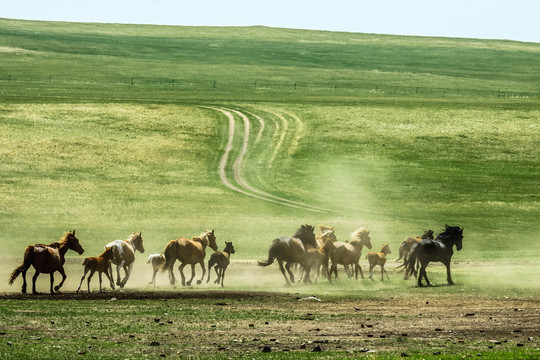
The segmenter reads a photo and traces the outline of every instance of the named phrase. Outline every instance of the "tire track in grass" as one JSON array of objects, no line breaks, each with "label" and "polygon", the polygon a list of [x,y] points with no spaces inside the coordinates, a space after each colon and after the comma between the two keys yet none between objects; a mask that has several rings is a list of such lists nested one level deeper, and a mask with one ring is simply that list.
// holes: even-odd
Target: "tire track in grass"
[{"label": "tire track in grass", "polygon": [[[249,119],[245,114],[237,110],[218,107],[204,107],[206,108],[218,111],[225,115],[229,121],[229,131],[227,145],[225,151],[220,160],[218,171],[220,177],[223,184],[230,189],[245,195],[266,201],[300,209],[316,212],[331,212],[330,210],[314,206],[301,202],[291,200],[270,194],[255,188],[248,184],[242,175],[242,168],[245,157],[249,150],[250,134],[251,127]],[[233,149],[233,144],[236,136],[235,131],[235,114],[243,120],[243,134],[242,147],[233,163],[232,170],[232,174],[235,184],[229,179],[229,174],[227,174],[227,165],[229,161],[230,154]],[[255,114],[251,114],[258,120],[262,130],[264,130],[265,119]],[[259,135],[263,136],[260,130],[255,142],[260,141]],[[280,138],[284,138],[286,134],[283,130]],[[280,143],[280,147],[284,140]]]}]

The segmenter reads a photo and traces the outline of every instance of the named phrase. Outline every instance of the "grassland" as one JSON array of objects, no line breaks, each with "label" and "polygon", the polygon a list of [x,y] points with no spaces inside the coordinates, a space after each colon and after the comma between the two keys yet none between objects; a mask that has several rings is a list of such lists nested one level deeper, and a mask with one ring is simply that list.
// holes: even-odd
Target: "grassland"
[{"label": "grassland", "polygon": [[[437,288],[442,296],[483,293],[489,300],[502,295],[537,299],[539,290],[533,278],[540,258],[538,190],[540,186],[540,77],[539,44],[507,41],[407,37],[262,28],[210,28],[34,22],[0,19],[0,242],[3,246],[1,273],[5,275],[19,263],[26,244],[55,241],[67,230],[75,229],[89,256],[99,253],[106,242],[142,230],[147,252],[161,252],[168,239],[196,235],[206,228],[215,228],[219,245],[232,240],[237,250],[234,259],[252,266],[251,260],[265,257],[269,242],[279,235],[291,235],[301,223],[335,225],[338,239],[345,240],[359,225],[370,229],[375,248],[388,241],[395,254],[402,239],[431,228],[439,232],[445,223],[464,226],[464,250],[456,254],[458,288]],[[322,213],[261,200],[228,189],[221,181],[217,168],[227,145],[228,125],[225,115],[204,105],[237,110],[248,116],[252,132],[242,170],[245,180],[255,188],[275,196],[330,210]],[[337,299],[342,292],[354,297],[356,285],[347,282],[337,287],[299,287],[299,293],[329,293]],[[392,290],[407,296],[411,283],[399,284],[397,274],[393,285],[359,287],[386,297]],[[231,159],[239,155],[245,129],[237,116]],[[76,286],[79,259],[69,254],[68,290]],[[243,291],[256,282],[241,275],[230,286]],[[19,290],[3,282],[0,287],[5,293]],[[277,276],[267,286],[281,281],[275,269],[263,269]],[[137,272],[145,274],[146,267],[138,257]],[[233,181],[233,161],[225,168]],[[265,120],[264,130],[257,116]]]}]

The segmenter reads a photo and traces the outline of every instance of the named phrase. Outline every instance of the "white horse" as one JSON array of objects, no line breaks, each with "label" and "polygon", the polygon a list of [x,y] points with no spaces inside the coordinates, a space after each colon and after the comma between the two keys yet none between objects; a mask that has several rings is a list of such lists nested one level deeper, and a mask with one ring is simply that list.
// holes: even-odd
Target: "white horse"
[{"label": "white horse", "polygon": [[[106,245],[106,247],[112,247],[114,255],[114,257],[110,266],[110,270],[112,273],[112,264],[117,265],[117,279],[116,284],[122,288],[125,286],[130,276],[135,258],[135,251],[137,250],[142,253],[144,253],[143,240],[140,232],[138,233],[134,233],[129,236],[127,240],[116,240]],[[124,268],[125,275],[124,279],[120,280],[120,268]]]}]

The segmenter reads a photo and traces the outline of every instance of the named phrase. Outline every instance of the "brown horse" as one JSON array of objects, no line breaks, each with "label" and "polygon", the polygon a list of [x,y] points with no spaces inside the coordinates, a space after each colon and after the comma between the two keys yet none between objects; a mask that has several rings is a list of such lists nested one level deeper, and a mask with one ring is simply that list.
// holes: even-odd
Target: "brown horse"
[{"label": "brown horse", "polygon": [[211,273],[211,268],[214,267],[217,277],[215,283],[219,285],[221,283],[222,288],[224,286],[223,283],[225,272],[227,268],[230,263],[230,255],[236,253],[232,242],[225,242],[226,245],[223,251],[217,251],[211,254],[210,258],[208,262],[208,274],[207,283],[209,282]]},{"label": "brown horse", "polygon": [[317,270],[315,279],[315,283],[317,282],[320,272],[320,267],[323,266],[323,274],[328,277],[328,279],[331,283],[331,279],[329,269],[329,256],[330,252],[336,248],[333,239],[325,239],[323,245],[319,248],[312,248],[307,251],[306,257],[305,261],[308,269],[308,277],[311,270],[314,266]]},{"label": "brown horse", "polygon": [[369,249],[372,248],[370,236],[369,235],[370,231],[364,228],[360,228],[351,234],[352,239],[349,243],[337,242],[334,243],[336,249],[330,252],[330,258],[332,262],[330,270],[330,277],[333,273],[337,279],[338,278],[337,269],[337,264],[346,265],[354,265],[354,271],[356,279],[358,279],[358,273],[360,273],[363,280],[364,276],[359,264],[359,260],[361,255],[362,247],[365,246]]},{"label": "brown horse", "polygon": [[[297,231],[293,237],[281,237],[273,240],[271,247],[270,245],[268,260],[258,261],[258,265],[263,267],[271,265],[276,259],[288,286],[289,285],[294,282],[294,276],[291,270],[291,265],[297,263],[301,264],[306,275],[304,278],[304,282],[310,282],[308,270],[304,260],[306,253],[306,248],[310,246],[316,249],[317,245],[313,226],[309,225],[302,225]],[[290,277],[290,282],[284,270],[286,269]],[[282,265],[285,261],[285,267]]]},{"label": "brown horse", "polygon": [[[110,265],[110,271],[112,275],[112,264],[116,265],[117,269],[117,279],[116,284],[122,288],[126,285],[131,273],[135,259],[135,251],[137,250],[143,254],[145,250],[143,245],[142,232],[134,233],[125,240],[116,240],[107,244],[106,247],[112,247],[114,255],[114,257]],[[123,268],[125,273],[124,279],[120,280],[120,269]]]},{"label": "brown horse", "polygon": [[[75,234],[75,229],[71,232],[67,232],[60,240],[49,245],[38,244],[29,246],[25,249],[23,264],[16,268],[12,273],[8,284],[12,285],[16,278],[22,273],[23,280],[22,293],[25,294],[27,289],[26,273],[30,266],[33,266],[36,271],[32,279],[32,293],[37,295],[36,286],[36,280],[40,273],[50,274],[50,293],[53,294],[61,288],[66,278],[66,275],[63,266],[65,262],[65,255],[68,250],[73,250],[82,255],[84,251]],[[62,281],[55,287],[53,292],[54,274],[57,270],[62,276]]]},{"label": "brown horse", "polygon": [[106,247],[105,251],[97,257],[88,257],[82,262],[82,266],[84,266],[84,270],[82,278],[76,293],[78,293],[85,278],[88,272],[90,271],[90,275],[88,276],[87,281],[88,293],[91,293],[90,288],[90,282],[92,277],[96,271],[98,271],[99,279],[99,292],[102,293],[102,273],[104,273],[109,280],[112,289],[114,290],[115,288],[113,280],[112,270],[110,267],[110,263],[114,257],[113,248],[111,247]]},{"label": "brown horse", "polygon": [[370,266],[369,270],[370,274],[369,278],[373,281],[373,268],[378,265],[381,266],[381,280],[384,281],[384,273],[389,280],[389,276],[384,268],[386,261],[386,255],[391,253],[390,249],[389,244],[383,244],[383,246],[380,253],[374,252],[370,252],[365,256],[368,261]]},{"label": "brown horse", "polygon": [[176,281],[173,271],[173,266],[177,259],[181,262],[179,269],[182,280],[182,285],[186,286],[185,277],[183,271],[184,267],[189,264],[191,265],[192,274],[190,279],[187,283],[187,286],[190,286],[195,276],[195,265],[200,264],[203,273],[201,279],[196,282],[200,285],[204,278],[206,271],[204,262],[206,247],[209,246],[215,251],[218,249],[214,230],[211,231],[207,230],[200,235],[196,236],[191,239],[179,238],[175,240],[171,240],[167,245],[164,253],[166,261],[162,269],[163,271],[167,269],[169,270],[169,276],[170,284],[174,286]]}]

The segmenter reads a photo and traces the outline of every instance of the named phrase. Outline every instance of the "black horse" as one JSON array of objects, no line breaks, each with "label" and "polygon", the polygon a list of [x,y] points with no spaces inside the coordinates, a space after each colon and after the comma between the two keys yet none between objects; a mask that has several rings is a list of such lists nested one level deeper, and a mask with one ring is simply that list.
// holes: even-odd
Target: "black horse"
[{"label": "black horse", "polygon": [[426,273],[426,268],[429,263],[433,261],[442,263],[446,266],[448,284],[453,285],[451,277],[450,268],[451,258],[453,254],[453,247],[455,244],[457,250],[462,250],[463,229],[446,225],[445,231],[437,236],[435,240],[429,240],[427,239],[413,245],[406,264],[406,269],[405,280],[412,274],[417,275],[417,269],[415,269],[415,264],[418,258],[420,265],[418,280],[418,286],[422,288],[422,277],[424,277],[428,286],[431,286]]},{"label": "black horse", "polygon": [[[308,245],[316,248],[317,246],[313,225],[302,225],[293,237],[282,237],[275,239],[270,247],[269,251],[268,260],[258,261],[258,265],[263,267],[271,265],[276,259],[288,286],[289,285],[294,282],[294,276],[290,268],[292,264],[300,264],[304,269],[304,274],[308,274],[304,278],[304,282],[310,282],[309,276],[309,272],[304,261]],[[290,283],[284,270],[286,269],[290,277]],[[282,265],[285,261],[285,267]]]}]

